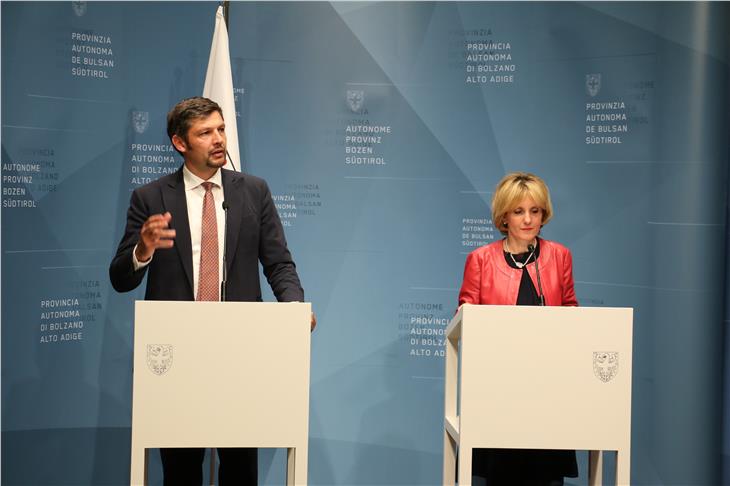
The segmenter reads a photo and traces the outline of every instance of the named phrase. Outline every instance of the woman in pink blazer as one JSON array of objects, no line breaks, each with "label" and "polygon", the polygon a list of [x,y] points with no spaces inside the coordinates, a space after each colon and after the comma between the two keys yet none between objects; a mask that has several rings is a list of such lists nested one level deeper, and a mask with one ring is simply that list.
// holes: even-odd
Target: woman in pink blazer
[{"label": "woman in pink blazer", "polygon": [[[505,238],[479,248],[467,255],[462,286],[459,295],[459,304],[577,306],[572,273],[572,259],[570,251],[562,245],[538,237],[541,229],[552,217],[552,207],[548,188],[542,179],[532,174],[519,172],[506,175],[497,186],[492,202],[492,221]],[[478,449],[473,452],[473,475],[486,479],[487,486],[503,485],[556,486],[563,485],[565,477],[578,477],[575,452],[562,450],[514,450]]]}]

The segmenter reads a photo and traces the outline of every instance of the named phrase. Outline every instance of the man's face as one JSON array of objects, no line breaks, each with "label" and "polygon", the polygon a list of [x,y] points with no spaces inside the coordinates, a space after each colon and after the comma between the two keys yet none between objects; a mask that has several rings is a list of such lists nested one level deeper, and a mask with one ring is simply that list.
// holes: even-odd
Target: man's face
[{"label": "man's face", "polygon": [[175,146],[182,154],[189,170],[199,177],[207,179],[213,175],[217,169],[225,165],[226,161],[226,138],[224,121],[219,112],[214,112],[207,116],[199,118],[193,120],[187,133],[186,141],[174,134],[172,141]]}]

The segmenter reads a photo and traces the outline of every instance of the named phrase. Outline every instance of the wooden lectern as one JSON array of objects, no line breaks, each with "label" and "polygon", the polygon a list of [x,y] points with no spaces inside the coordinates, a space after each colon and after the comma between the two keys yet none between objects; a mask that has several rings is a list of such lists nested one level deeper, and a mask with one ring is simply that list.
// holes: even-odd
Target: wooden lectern
[{"label": "wooden lectern", "polygon": [[463,305],[447,327],[445,385],[444,458],[443,485],[454,485],[457,448],[459,455],[458,482],[460,486],[471,485],[472,449],[477,448],[535,449],[573,449],[590,451],[589,485],[600,485],[602,477],[602,451],[617,451],[616,482],[627,486],[630,481],[632,334],[633,310],[628,308],[601,308]]},{"label": "wooden lectern", "polygon": [[254,447],[287,449],[287,485],[305,485],[307,481],[311,305],[306,303],[180,302],[154,301],[137,301],[135,310],[134,361],[132,418],[131,485],[146,484],[146,449],[165,447]]}]

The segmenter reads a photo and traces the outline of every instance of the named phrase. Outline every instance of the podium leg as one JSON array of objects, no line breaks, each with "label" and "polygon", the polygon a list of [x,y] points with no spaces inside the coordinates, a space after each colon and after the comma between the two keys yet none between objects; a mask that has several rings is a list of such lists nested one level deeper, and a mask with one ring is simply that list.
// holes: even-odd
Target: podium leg
[{"label": "podium leg", "polygon": [[630,485],[630,453],[626,450],[617,451],[616,462],[616,485],[626,486]]},{"label": "podium leg", "polygon": [[217,448],[210,448],[210,477],[209,486],[215,486],[216,466]]},{"label": "podium leg", "polygon": [[302,485],[307,485],[307,470],[308,460],[306,447],[293,448],[287,448],[287,467],[286,486]]},{"label": "podium leg", "polygon": [[140,447],[137,443],[132,446],[131,456],[130,477],[130,486],[147,486],[147,479],[148,459],[149,451],[143,447]]},{"label": "podium leg", "polygon": [[589,453],[589,465],[588,482],[589,486],[602,486],[603,470],[603,456],[602,451],[598,450],[591,450]]},{"label": "podium leg", "polygon": [[287,465],[286,486],[294,486],[294,478],[296,470],[296,448],[287,448]]},{"label": "podium leg", "polygon": [[456,468],[456,443],[452,438],[448,431],[444,430],[444,441],[443,474],[443,486],[455,486]]},{"label": "podium leg", "polygon": [[472,476],[472,455],[473,449],[470,447],[466,447],[462,444],[460,444],[459,449],[458,479],[459,486],[471,486]]}]

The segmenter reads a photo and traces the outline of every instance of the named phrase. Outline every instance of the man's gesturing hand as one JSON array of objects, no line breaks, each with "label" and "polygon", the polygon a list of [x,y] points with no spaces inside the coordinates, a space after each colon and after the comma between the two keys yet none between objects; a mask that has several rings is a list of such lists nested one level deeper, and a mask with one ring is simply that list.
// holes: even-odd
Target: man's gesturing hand
[{"label": "man's gesturing hand", "polygon": [[156,249],[161,248],[172,248],[176,234],[175,229],[169,229],[169,223],[172,217],[169,211],[163,214],[156,214],[149,217],[142,226],[140,233],[140,238],[137,245],[135,255],[139,262],[146,262],[152,257]]}]

